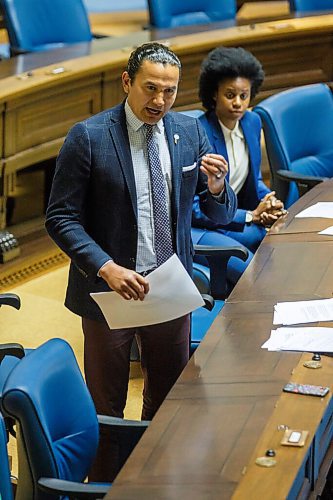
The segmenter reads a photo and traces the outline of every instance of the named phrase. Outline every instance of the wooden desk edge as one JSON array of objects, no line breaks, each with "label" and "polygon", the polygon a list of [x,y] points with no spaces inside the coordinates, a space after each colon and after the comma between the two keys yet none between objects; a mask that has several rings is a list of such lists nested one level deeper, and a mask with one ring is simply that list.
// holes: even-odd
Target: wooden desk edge
[{"label": "wooden desk edge", "polygon": [[[273,412],[259,440],[241,480],[233,495],[233,500],[256,500],[260,498],[268,498],[269,492],[278,492],[278,498],[287,498],[298,472],[302,465],[308,449],[311,445],[321,420],[332,398],[333,362],[331,357],[322,357],[323,368],[316,370],[305,368],[302,363],[311,359],[311,353],[304,353],[295,369],[291,375],[290,380],[299,383],[328,386],[332,389],[325,398],[297,395],[282,392]],[[290,429],[308,430],[309,434],[305,446],[301,448],[280,445],[284,430],[278,430],[278,425],[287,425]],[[255,462],[256,458],[263,456],[268,449],[275,449],[277,465],[271,468],[260,467]],[[306,411],[311,405],[311,412]]]}]

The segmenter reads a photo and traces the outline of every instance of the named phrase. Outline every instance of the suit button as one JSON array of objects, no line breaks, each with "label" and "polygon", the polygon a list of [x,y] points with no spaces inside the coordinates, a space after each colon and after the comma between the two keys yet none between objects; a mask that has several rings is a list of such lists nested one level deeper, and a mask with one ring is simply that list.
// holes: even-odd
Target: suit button
[{"label": "suit button", "polygon": [[135,258],[133,257],[131,257],[130,260],[132,263],[135,263]]}]

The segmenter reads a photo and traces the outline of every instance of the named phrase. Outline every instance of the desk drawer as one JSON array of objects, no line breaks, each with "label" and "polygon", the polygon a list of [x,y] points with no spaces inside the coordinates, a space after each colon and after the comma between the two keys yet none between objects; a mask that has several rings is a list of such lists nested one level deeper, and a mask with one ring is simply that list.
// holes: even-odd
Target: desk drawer
[{"label": "desk drawer", "polygon": [[19,98],[10,102],[5,115],[4,146],[4,158],[10,158],[17,154],[22,154],[32,148],[41,147],[46,147],[53,141],[62,138],[67,134],[68,130],[74,123],[101,111],[101,77],[82,78],[76,81],[58,85],[29,94],[23,98]]}]

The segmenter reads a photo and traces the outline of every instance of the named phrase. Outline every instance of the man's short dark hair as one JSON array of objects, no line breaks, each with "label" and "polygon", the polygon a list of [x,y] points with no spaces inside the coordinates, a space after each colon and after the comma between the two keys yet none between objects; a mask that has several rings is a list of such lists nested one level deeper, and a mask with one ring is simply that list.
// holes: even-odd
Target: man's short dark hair
[{"label": "man's short dark hair", "polygon": [[165,65],[169,64],[178,67],[181,71],[181,64],[179,59],[173,51],[166,46],[162,44],[154,42],[146,43],[136,48],[131,54],[128,61],[126,70],[128,73],[131,80],[134,80],[136,75],[144,61],[147,60],[154,63],[159,63]]},{"label": "man's short dark hair", "polygon": [[240,47],[236,48],[218,47],[209,53],[207,57],[202,63],[199,81],[199,96],[203,105],[208,110],[215,110],[216,102],[214,98],[216,94],[219,86],[224,79],[237,78],[239,77],[248,79],[251,83],[251,99],[255,97],[264,79],[264,72],[261,63],[251,53]]}]

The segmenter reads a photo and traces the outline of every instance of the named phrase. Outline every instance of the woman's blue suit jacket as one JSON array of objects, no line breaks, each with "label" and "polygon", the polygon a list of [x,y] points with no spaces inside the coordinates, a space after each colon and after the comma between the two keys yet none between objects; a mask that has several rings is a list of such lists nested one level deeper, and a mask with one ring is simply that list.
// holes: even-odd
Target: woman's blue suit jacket
[{"label": "woman's blue suit jacket", "polygon": [[[92,319],[102,319],[102,314],[88,293],[108,290],[106,282],[96,276],[101,266],[111,258],[118,264],[127,268],[135,269],[138,238],[136,189],[123,103],[77,124],[70,130],[58,157],[46,218],[46,227],[52,238],[72,258],[65,304],[71,310],[80,316]],[[189,273],[192,269],[193,248],[190,230],[193,198],[196,192],[200,192],[200,207],[212,219],[223,224],[229,223],[235,214],[237,203],[235,194],[226,182],[225,204],[217,203],[206,189],[206,177],[199,170],[200,160],[203,155],[211,150],[206,134],[197,120],[179,113],[169,112],[163,120],[169,147],[172,167],[172,190],[171,203],[173,235],[177,254]]]},{"label": "woman's blue suit jacket", "polygon": [[[247,210],[254,210],[257,206],[260,200],[270,191],[264,183],[262,179],[261,168],[261,147],[260,143],[261,125],[260,116],[247,110],[240,122],[241,127],[248,147],[249,157],[249,173],[245,183],[242,189],[238,194],[238,208],[232,223],[222,227],[227,230],[241,231],[245,224],[245,215]],[[201,115],[199,119],[205,129],[214,152],[222,155],[228,161],[227,149],[222,131],[215,112],[211,111]],[[193,205],[192,223],[194,227],[200,227],[210,229],[221,228],[221,225],[209,219],[201,210],[196,196]]]}]

